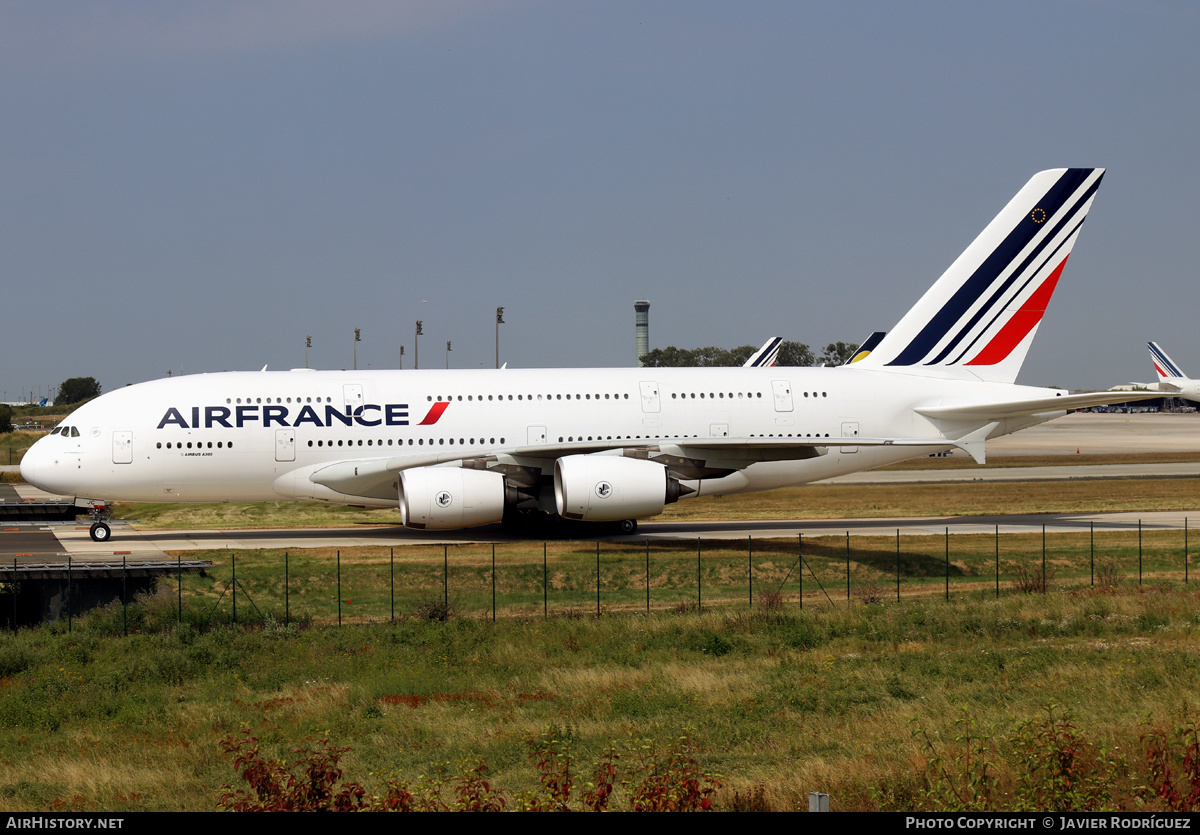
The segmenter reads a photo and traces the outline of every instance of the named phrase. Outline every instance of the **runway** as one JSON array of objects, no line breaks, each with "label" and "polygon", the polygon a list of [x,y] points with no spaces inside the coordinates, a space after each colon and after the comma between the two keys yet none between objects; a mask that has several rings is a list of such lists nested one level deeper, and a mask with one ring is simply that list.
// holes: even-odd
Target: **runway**
[{"label": "runway", "polygon": [[[126,523],[114,523],[111,542],[92,543],[86,525],[41,525],[27,536],[8,539],[12,534],[0,534],[0,562],[50,561],[50,557],[95,563],[125,557],[131,560],[172,560],[174,554],[213,550],[224,551],[264,549],[292,550],[322,548],[382,547],[527,541],[542,542],[538,537],[515,537],[497,525],[450,532],[424,532],[395,527],[181,531],[136,531]],[[800,520],[751,520],[695,522],[642,522],[635,536],[578,537],[586,541],[650,541],[771,539],[825,536],[909,536],[987,534],[1035,533],[1045,529],[1055,534],[1070,531],[1125,532],[1152,531],[1194,529],[1200,520],[1200,510],[1191,515],[1176,511],[1133,513],[989,515],[983,516]],[[34,534],[43,547],[39,549],[32,544]]]}]

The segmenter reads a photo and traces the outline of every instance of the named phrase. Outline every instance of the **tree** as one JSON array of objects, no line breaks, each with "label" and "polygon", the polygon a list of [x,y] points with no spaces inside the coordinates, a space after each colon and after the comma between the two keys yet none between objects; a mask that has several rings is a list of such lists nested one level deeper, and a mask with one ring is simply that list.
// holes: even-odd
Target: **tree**
[{"label": "tree", "polygon": [[[743,365],[758,348],[751,345],[744,345],[730,350],[709,346],[690,350],[671,346],[650,351],[642,358],[643,367],[735,367]],[[814,356],[808,346],[802,343],[784,341],[781,345],[776,365],[781,366],[811,366],[815,364]]]},{"label": "tree", "polygon": [[779,354],[776,361],[776,366],[795,367],[806,367],[816,365],[814,355],[807,344],[795,342],[785,341],[781,344]]},{"label": "tree", "polygon": [[820,358],[820,364],[827,366],[836,366],[844,364],[853,357],[858,347],[857,343],[846,343],[840,341],[826,345]]},{"label": "tree", "polygon": [[71,405],[99,396],[101,392],[101,385],[92,377],[80,377],[66,379],[59,387],[57,396],[54,402],[55,406]]},{"label": "tree", "polygon": [[12,407],[5,404],[0,404],[0,434],[11,432],[13,428],[11,423],[12,415]]}]

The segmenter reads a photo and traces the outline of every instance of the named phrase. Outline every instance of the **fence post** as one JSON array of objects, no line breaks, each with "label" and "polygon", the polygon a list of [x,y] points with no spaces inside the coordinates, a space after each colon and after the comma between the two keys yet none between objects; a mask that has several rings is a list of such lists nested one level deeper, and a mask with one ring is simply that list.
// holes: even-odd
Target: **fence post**
[{"label": "fence post", "polygon": [[17,577],[17,559],[14,555],[13,562],[13,584],[12,623],[12,627],[15,634],[18,630],[18,618],[17,595],[18,586]]},{"label": "fence post", "polygon": [[998,523],[995,527],[995,597],[999,599],[999,582],[1000,574],[999,551],[999,542]]},{"label": "fence post", "polygon": [[340,548],[337,552],[336,574],[337,578],[337,602],[338,624],[340,628],[342,625],[342,612],[341,589],[340,562]]},{"label": "fence post", "polygon": [[798,560],[799,592],[799,608],[803,610],[803,567],[802,532],[798,534]]}]

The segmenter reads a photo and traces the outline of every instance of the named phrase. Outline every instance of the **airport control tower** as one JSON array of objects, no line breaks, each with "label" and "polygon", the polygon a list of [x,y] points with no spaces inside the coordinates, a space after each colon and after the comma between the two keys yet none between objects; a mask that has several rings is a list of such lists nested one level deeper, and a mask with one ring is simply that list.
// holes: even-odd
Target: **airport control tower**
[{"label": "airport control tower", "polygon": [[649,351],[648,316],[650,305],[649,300],[638,300],[634,302],[635,316],[635,351],[637,368],[643,366],[643,358]]}]

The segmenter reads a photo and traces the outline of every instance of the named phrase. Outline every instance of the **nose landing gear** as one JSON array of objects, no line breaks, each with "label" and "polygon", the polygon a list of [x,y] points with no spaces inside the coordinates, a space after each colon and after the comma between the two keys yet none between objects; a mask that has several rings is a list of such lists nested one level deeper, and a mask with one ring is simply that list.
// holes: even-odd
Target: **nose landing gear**
[{"label": "nose landing gear", "polygon": [[102,502],[97,502],[92,504],[87,516],[92,522],[89,531],[90,538],[96,542],[108,542],[111,536],[111,529],[107,522],[111,517],[111,510],[109,504]]}]

